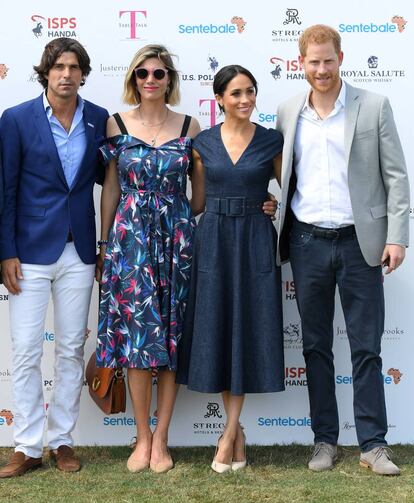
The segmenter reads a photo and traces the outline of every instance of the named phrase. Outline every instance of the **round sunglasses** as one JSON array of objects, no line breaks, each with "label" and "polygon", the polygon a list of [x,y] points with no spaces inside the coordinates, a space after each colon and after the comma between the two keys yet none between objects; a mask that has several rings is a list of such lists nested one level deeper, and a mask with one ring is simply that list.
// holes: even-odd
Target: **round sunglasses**
[{"label": "round sunglasses", "polygon": [[134,72],[137,78],[142,79],[142,80],[147,78],[149,74],[153,75],[153,77],[157,80],[163,80],[168,72],[168,70],[159,68],[160,69],[151,69],[149,70],[145,68],[136,68],[135,67]]}]

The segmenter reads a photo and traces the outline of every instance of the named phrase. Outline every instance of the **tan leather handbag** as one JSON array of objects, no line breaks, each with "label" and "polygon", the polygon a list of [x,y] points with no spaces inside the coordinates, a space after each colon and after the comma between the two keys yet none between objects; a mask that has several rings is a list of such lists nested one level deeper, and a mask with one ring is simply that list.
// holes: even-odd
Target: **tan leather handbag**
[{"label": "tan leather handbag", "polygon": [[124,377],[124,373],[122,368],[100,368],[96,367],[96,356],[94,351],[88,362],[85,375],[89,389],[89,394],[100,409],[107,414],[113,414],[121,412],[125,412],[126,406],[126,389]]}]

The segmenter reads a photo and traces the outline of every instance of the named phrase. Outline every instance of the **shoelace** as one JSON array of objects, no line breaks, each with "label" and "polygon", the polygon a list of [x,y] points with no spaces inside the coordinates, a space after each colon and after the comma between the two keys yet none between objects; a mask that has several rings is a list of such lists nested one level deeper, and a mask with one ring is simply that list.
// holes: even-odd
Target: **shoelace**
[{"label": "shoelace", "polygon": [[375,455],[375,457],[374,464],[380,458],[384,455],[387,459],[391,461],[391,456],[393,453],[392,449],[388,447],[383,446],[385,447],[378,447],[378,449]]},{"label": "shoelace", "polygon": [[312,457],[314,457],[321,451],[323,451],[330,456],[332,456],[333,453],[332,450],[328,444],[324,443],[319,443],[314,446]]}]

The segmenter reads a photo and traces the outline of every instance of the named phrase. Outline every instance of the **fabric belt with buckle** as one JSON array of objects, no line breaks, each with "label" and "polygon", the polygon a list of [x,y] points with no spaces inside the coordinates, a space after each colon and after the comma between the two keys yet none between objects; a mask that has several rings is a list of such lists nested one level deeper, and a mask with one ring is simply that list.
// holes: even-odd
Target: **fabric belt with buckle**
[{"label": "fabric belt with buckle", "polygon": [[248,214],[262,213],[263,199],[248,199],[244,197],[209,198],[206,199],[206,211],[209,212],[234,217],[244,216]]},{"label": "fabric belt with buckle", "polygon": [[295,219],[293,226],[297,229],[303,230],[305,232],[310,233],[314,236],[319,238],[331,240],[338,239],[351,236],[356,235],[355,226],[351,225],[334,229],[316,226],[314,225],[301,222]]}]

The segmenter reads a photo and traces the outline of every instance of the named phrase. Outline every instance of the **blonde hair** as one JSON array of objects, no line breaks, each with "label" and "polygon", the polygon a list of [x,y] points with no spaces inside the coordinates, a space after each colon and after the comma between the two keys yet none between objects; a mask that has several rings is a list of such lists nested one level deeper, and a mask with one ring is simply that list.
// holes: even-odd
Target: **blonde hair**
[{"label": "blonde hair", "polygon": [[317,24],[309,27],[302,33],[299,39],[299,48],[301,57],[306,57],[307,48],[309,43],[322,44],[328,42],[332,42],[337,55],[341,52],[341,38],[338,32],[334,29],[329,26],[321,24]]},{"label": "blonde hair", "polygon": [[158,58],[168,70],[169,83],[165,97],[165,102],[173,106],[180,102],[179,79],[178,73],[175,67],[172,58],[173,56],[164,45],[150,44],[141,48],[135,55],[125,76],[123,98],[124,103],[131,105],[136,105],[140,104],[141,100],[137,87],[134,69],[142,65],[147,59],[154,58]]}]

